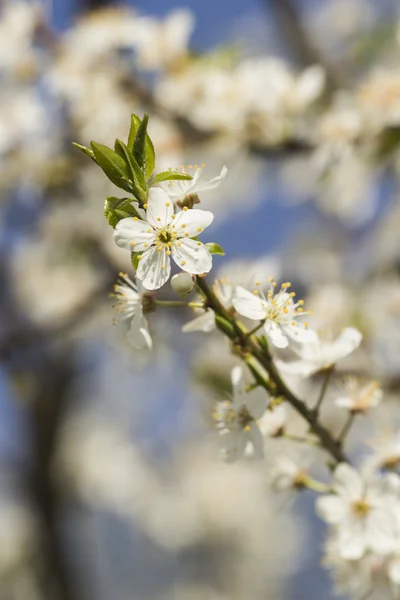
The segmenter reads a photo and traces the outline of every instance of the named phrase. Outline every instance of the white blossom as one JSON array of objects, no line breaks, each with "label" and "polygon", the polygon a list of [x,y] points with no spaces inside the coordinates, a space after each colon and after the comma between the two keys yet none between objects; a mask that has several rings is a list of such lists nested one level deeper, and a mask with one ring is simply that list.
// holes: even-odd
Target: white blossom
[{"label": "white blossom", "polygon": [[286,456],[278,456],[275,460],[269,472],[269,482],[276,491],[284,491],[294,489],[300,486],[300,483],[304,475],[303,471],[293,460]]},{"label": "white blossom", "polygon": [[318,336],[315,341],[293,350],[300,358],[300,360],[294,361],[288,363],[280,360],[276,361],[277,366],[282,372],[307,377],[322,370],[330,368],[334,365],[341,359],[351,354],[354,350],[358,348],[362,340],[362,334],[355,328],[350,327],[344,329],[336,339],[329,341]]},{"label": "white blossom", "polygon": [[146,215],[147,221],[142,220],[137,217],[121,219],[115,228],[114,237],[117,245],[132,252],[138,252],[139,265],[136,276],[147,290],[156,290],[166,283],[170,275],[170,254],[179,267],[192,274],[200,274],[210,272],[212,265],[212,257],[205,245],[195,239],[204,229],[210,225],[214,218],[212,212],[195,209],[187,209],[175,214],[173,206],[167,194],[161,188],[152,188],[149,192],[148,206]]},{"label": "white blossom", "polygon": [[[284,348],[288,346],[288,337],[298,342],[307,343],[314,342],[317,338],[316,333],[308,328],[308,322],[300,323],[298,318],[308,314],[303,308],[304,301],[294,302],[295,293],[287,291],[291,283],[284,283],[275,295],[275,282],[271,277],[270,282],[270,289],[266,298],[262,290],[257,289],[252,293],[240,286],[236,287],[233,302],[233,306],[239,314],[252,320],[264,321],[263,329],[275,347]],[[255,282],[258,287],[260,282]]]},{"label": "white blossom", "polygon": [[114,293],[112,297],[116,298],[117,302],[115,307],[121,315],[121,320],[131,319],[131,321],[128,338],[133,347],[139,350],[152,348],[152,339],[149,332],[147,320],[143,313],[143,303],[145,295],[142,286],[136,284],[129,278],[127,274],[120,273],[118,282],[114,287]]},{"label": "white blossom", "polygon": [[[186,333],[190,332],[201,331],[207,333],[216,330],[215,319],[215,312],[211,309],[204,310],[200,309],[203,313],[187,323],[182,327],[182,331]],[[212,287],[215,294],[226,309],[230,309],[232,305],[233,287],[228,279],[219,279],[214,282]]]},{"label": "white blossom", "polygon": [[340,463],[335,471],[333,485],[334,493],[317,499],[317,512],[329,525],[333,526],[338,546],[338,551],[342,558],[350,560],[356,560],[362,557],[366,552],[371,551],[384,556],[394,551],[400,535],[400,505],[399,501],[400,479],[394,474],[382,476],[362,475],[346,463]]},{"label": "white blossom", "polygon": [[333,401],[338,406],[344,408],[353,413],[366,413],[370,408],[374,408],[379,405],[383,397],[383,393],[379,386],[379,382],[373,381],[363,385],[355,378],[351,377],[345,383],[343,393]]},{"label": "white blossom", "polygon": [[257,421],[265,412],[267,404],[267,398],[265,394],[260,394],[258,389],[246,393],[243,372],[239,365],[232,369],[231,377],[232,385],[232,400],[221,401],[217,402],[213,415],[219,434],[221,456],[227,460],[233,460],[243,455],[247,447],[251,445],[253,456],[258,457],[263,456],[263,437],[258,426]]},{"label": "white blossom", "polygon": [[225,178],[228,170],[226,166],[223,166],[221,170],[220,175],[216,176],[211,179],[207,179],[202,176],[205,165],[203,163],[201,166],[193,165],[195,166],[189,165],[187,169],[185,167],[181,167],[181,172],[188,175],[193,168],[194,170],[194,174],[192,180],[173,180],[161,182],[159,185],[167,194],[171,200],[175,203],[179,201],[182,202],[188,195],[196,195],[202,192],[212,190],[218,187]]},{"label": "white blossom", "polygon": [[286,426],[288,417],[287,408],[285,404],[282,403],[274,407],[269,410],[265,411],[264,415],[259,419],[258,424],[261,431],[264,436],[273,437],[281,435],[284,430]]}]

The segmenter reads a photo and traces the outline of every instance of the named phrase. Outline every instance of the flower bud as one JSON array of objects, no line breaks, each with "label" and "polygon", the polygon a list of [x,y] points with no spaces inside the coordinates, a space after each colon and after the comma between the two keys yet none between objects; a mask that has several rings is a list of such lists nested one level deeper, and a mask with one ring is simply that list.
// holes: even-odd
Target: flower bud
[{"label": "flower bud", "polygon": [[194,280],[192,275],[186,272],[182,272],[173,276],[171,280],[171,286],[174,291],[178,294],[183,295],[189,294],[193,290],[194,284]]}]

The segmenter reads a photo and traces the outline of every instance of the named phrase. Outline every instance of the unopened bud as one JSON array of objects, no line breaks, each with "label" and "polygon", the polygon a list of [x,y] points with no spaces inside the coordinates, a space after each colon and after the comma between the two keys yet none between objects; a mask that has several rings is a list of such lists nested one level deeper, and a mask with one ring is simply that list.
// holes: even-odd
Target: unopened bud
[{"label": "unopened bud", "polygon": [[194,285],[194,279],[192,275],[186,272],[182,272],[173,276],[171,279],[171,286],[174,291],[175,292],[180,295],[186,295],[190,293],[193,289]]},{"label": "unopened bud", "polygon": [[181,209],[185,208],[192,209],[194,205],[199,204],[200,200],[197,194],[193,193],[189,193],[191,194],[188,194],[182,199],[177,202],[177,204]]}]

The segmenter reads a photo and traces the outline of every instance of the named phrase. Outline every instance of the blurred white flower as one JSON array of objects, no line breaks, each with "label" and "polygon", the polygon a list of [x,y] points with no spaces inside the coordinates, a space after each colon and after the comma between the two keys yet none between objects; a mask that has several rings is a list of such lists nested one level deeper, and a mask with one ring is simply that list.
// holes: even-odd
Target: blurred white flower
[{"label": "blurred white flower", "polygon": [[377,407],[382,402],[383,393],[379,386],[379,382],[375,381],[372,381],[366,384],[361,384],[356,378],[350,377],[343,385],[343,391],[340,396],[335,398],[334,403],[338,406],[346,409],[352,413],[367,413],[369,409]]},{"label": "blurred white flower", "polygon": [[252,448],[253,456],[260,458],[263,454],[263,438],[257,423],[257,419],[261,418],[266,409],[268,399],[265,393],[261,394],[256,390],[246,393],[242,368],[236,365],[231,372],[232,390],[232,401],[220,401],[216,404],[213,415],[219,434],[221,457],[227,460],[235,460],[243,455],[248,445]]},{"label": "blurred white flower", "polygon": [[[303,310],[303,301],[294,302],[295,293],[286,291],[290,287],[290,283],[284,283],[276,295],[275,293],[276,282],[271,278],[267,299],[261,289],[257,289],[252,293],[240,286],[236,287],[233,302],[234,308],[239,314],[252,320],[258,320],[263,322],[263,329],[276,347],[284,348],[289,344],[288,337],[298,342],[309,343],[314,342],[317,338],[316,333],[308,328],[308,322],[300,323],[296,320],[308,313]],[[255,282],[259,286],[261,282]]]},{"label": "blurred white flower", "polygon": [[283,455],[278,455],[272,463],[269,470],[269,481],[273,489],[280,492],[291,490],[300,489],[304,486],[305,481],[308,476],[306,470],[293,460],[287,456]]},{"label": "blurred white flower", "polygon": [[[201,331],[208,333],[216,329],[215,320],[215,314],[212,309],[208,309],[204,311],[203,310],[201,315],[188,322],[182,327],[182,331],[186,333],[190,332]],[[228,279],[222,279],[214,281],[212,288],[221,303],[226,309],[230,309],[232,305],[233,288]]]},{"label": "blurred white flower", "polygon": [[364,476],[346,463],[341,463],[335,470],[333,485],[334,494],[318,498],[316,505],[318,513],[329,525],[333,526],[337,538],[338,550],[343,559],[356,560],[360,558],[369,550],[383,556],[388,555],[396,549],[400,539],[400,504],[399,500],[400,484],[400,479],[394,474],[384,476],[374,475]]},{"label": "blurred white flower", "polygon": [[287,424],[288,417],[287,408],[285,404],[282,403],[278,405],[273,407],[268,410],[266,410],[264,414],[258,421],[258,425],[260,430],[264,436],[271,437],[275,437],[281,435],[284,431]]},{"label": "blurred white flower", "polygon": [[280,360],[275,361],[278,367],[283,373],[296,374],[303,377],[307,377],[322,370],[330,368],[340,360],[344,358],[356,350],[359,346],[362,340],[362,336],[360,332],[354,328],[345,328],[335,340],[329,341],[320,337],[313,343],[302,346],[293,350],[300,356],[300,360],[287,363]]},{"label": "blurred white flower", "polygon": [[111,295],[117,300],[115,308],[121,315],[122,320],[128,319],[131,321],[129,331],[127,336],[133,347],[139,350],[148,349],[152,349],[152,339],[149,332],[147,320],[143,313],[143,304],[146,295],[144,290],[141,285],[137,285],[125,274],[120,272],[118,282],[114,287],[114,294]]},{"label": "blurred white flower", "polygon": [[187,168],[181,167],[182,173],[191,175],[190,171],[192,167],[195,171],[192,180],[174,180],[162,182],[159,185],[167,194],[173,202],[183,202],[186,197],[217,188],[225,178],[228,170],[226,166],[222,167],[220,175],[210,179],[206,179],[202,177],[202,172],[205,165],[204,164],[200,166],[194,165],[194,168],[190,164]]},{"label": "blurred white flower", "polygon": [[159,20],[152,17],[145,16],[138,19],[136,34],[134,40],[134,47],[139,68],[153,70],[164,68],[172,68],[186,57],[188,50],[188,41],[194,27],[194,16],[192,12],[187,9],[177,9],[169,13],[164,20]]}]

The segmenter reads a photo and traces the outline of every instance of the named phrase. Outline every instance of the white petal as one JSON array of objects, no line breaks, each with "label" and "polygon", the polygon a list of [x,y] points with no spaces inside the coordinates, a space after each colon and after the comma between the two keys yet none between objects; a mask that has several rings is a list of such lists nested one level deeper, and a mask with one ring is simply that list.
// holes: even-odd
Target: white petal
[{"label": "white petal", "polygon": [[232,462],[232,461],[236,460],[242,456],[244,452],[246,444],[246,439],[241,430],[233,431],[227,431],[220,434],[219,439],[220,450],[221,456],[224,460]]},{"label": "white petal", "polygon": [[205,313],[185,324],[182,328],[182,332],[189,332],[202,331],[208,333],[215,329],[215,313],[211,310],[207,310]]},{"label": "white petal", "polygon": [[288,325],[284,327],[285,332],[287,336],[299,343],[312,343],[317,341],[318,337],[316,332],[300,323],[296,323],[293,325]]},{"label": "white petal", "polygon": [[388,568],[388,574],[391,581],[399,585],[400,585],[400,558],[398,558],[391,561]]},{"label": "white petal", "polygon": [[256,423],[252,421],[249,426],[250,430],[245,432],[247,440],[252,444],[253,448],[253,458],[258,459],[262,459],[264,455],[264,440],[262,435]]},{"label": "white petal", "polygon": [[296,100],[300,108],[301,107],[306,106],[319,97],[323,90],[325,83],[325,71],[319,65],[315,65],[304,70],[300,75],[297,81],[295,90]]},{"label": "white petal", "polygon": [[239,410],[242,406],[244,402],[245,394],[245,386],[242,368],[239,366],[235,366],[231,372],[231,378],[233,397],[232,407],[236,410]]},{"label": "white petal", "polygon": [[146,247],[151,245],[154,242],[155,236],[154,230],[145,222],[140,220],[135,220],[132,218],[125,218],[118,222],[114,231],[114,238],[117,245],[122,248],[130,251],[139,252],[143,251]]},{"label": "white petal", "polygon": [[276,323],[268,320],[265,324],[264,327],[267,335],[275,346],[279,348],[286,348],[288,345],[288,340],[282,328]]},{"label": "white petal", "polygon": [[191,238],[197,236],[212,223],[214,216],[212,212],[198,209],[191,209],[187,210],[183,210],[177,214],[172,227],[180,238],[185,236]]},{"label": "white petal", "polygon": [[139,350],[147,349],[151,349],[152,345],[152,340],[148,330],[148,324],[146,318],[141,314],[141,310],[132,318],[130,329],[128,333],[128,338],[133,347]]},{"label": "white petal", "polygon": [[173,213],[174,211],[173,204],[164,190],[155,187],[150,189],[149,193],[147,213],[147,220],[149,224],[158,229],[166,226],[171,222]]},{"label": "white petal", "polygon": [[267,314],[264,306],[265,302],[261,299],[241,286],[237,286],[235,290],[233,300],[232,298],[232,303],[235,309],[239,314],[252,320],[263,320]]},{"label": "white petal", "polygon": [[355,328],[350,327],[344,329],[336,339],[330,346],[329,353],[331,355],[333,364],[340,359],[347,356],[360,346],[362,339],[362,334]]},{"label": "white petal", "polygon": [[245,402],[249,412],[254,419],[258,419],[262,417],[267,409],[268,398],[268,394],[263,391],[259,389],[256,389],[251,391],[246,394]]},{"label": "white petal", "polygon": [[212,267],[212,257],[207,248],[201,243],[189,238],[183,238],[173,243],[172,249],[172,257],[178,266],[189,273],[194,274],[199,274],[208,273]]},{"label": "white petal", "polygon": [[364,524],[363,519],[356,519],[354,520],[349,520],[340,527],[338,534],[338,539],[339,553],[341,557],[347,560],[357,560],[362,557],[366,550],[366,541],[364,533]]},{"label": "white petal", "polygon": [[318,370],[318,365],[316,369],[315,364],[309,362],[300,360],[287,363],[280,360],[276,360],[276,365],[280,371],[284,373],[302,376],[303,377],[308,377],[314,373]]},{"label": "white petal", "polygon": [[227,174],[228,170],[226,166],[223,166],[221,170],[220,175],[213,178],[209,180],[205,179],[201,179],[195,186],[196,192],[206,191],[207,190],[211,190],[217,188],[225,178]]},{"label": "white petal", "polygon": [[372,511],[368,518],[368,525],[366,529],[366,536],[369,549],[381,555],[386,555],[390,553],[394,550],[396,538],[396,530],[393,519],[393,515],[389,511],[379,510],[380,509]]},{"label": "white petal", "polygon": [[137,273],[137,277],[142,283],[145,289],[150,290],[154,290],[159,288],[166,283],[170,274],[170,260],[165,249],[158,251],[156,247],[153,247],[143,253],[142,258],[139,262]]},{"label": "white petal", "polygon": [[346,504],[340,496],[334,495],[329,495],[327,496],[321,497],[316,500],[316,510],[318,515],[325,521],[330,524],[335,525],[341,523],[345,517],[347,513],[348,508]]},{"label": "white petal", "polygon": [[340,494],[351,500],[357,500],[362,497],[364,485],[360,475],[353,467],[345,463],[340,463],[337,467],[334,474],[334,489]]}]

